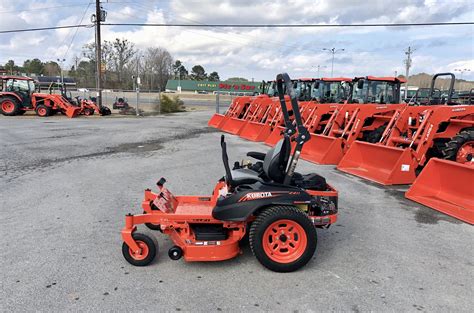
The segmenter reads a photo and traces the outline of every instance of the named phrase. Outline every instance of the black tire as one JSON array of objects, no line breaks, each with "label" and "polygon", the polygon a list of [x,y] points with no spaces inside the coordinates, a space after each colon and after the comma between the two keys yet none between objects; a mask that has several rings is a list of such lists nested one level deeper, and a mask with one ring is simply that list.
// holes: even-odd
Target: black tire
[{"label": "black tire", "polygon": [[170,248],[168,252],[168,256],[173,260],[179,260],[183,255],[183,250],[178,246],[174,246]]},{"label": "black tire", "polygon": [[[266,209],[257,216],[250,229],[249,239],[251,250],[260,263],[264,266],[273,271],[280,272],[291,272],[297,270],[307,264],[311,259],[316,249],[317,243],[317,237],[316,230],[312,222],[306,214],[296,207],[288,206],[274,206]],[[289,220],[299,225],[306,236],[306,243],[303,247],[302,254],[293,261],[289,262],[279,262],[274,260],[265,252],[264,243],[264,235],[268,228],[280,220]],[[284,235],[279,235],[281,242],[286,243],[288,237],[280,238]],[[303,238],[292,238],[295,240],[303,240]],[[286,248],[279,248],[278,250],[282,251]],[[275,241],[276,245],[280,244]]]},{"label": "black tire", "polygon": [[[474,129],[470,128],[462,131],[451,139],[441,151],[444,159],[448,160],[457,161],[458,153],[462,146],[470,142],[474,145]],[[466,161],[464,162],[468,162],[472,160],[474,156],[472,154],[466,155]]]},{"label": "black tire", "polygon": [[135,241],[139,241],[141,245],[146,245],[146,249],[148,249],[146,257],[142,259],[138,259],[132,256],[131,252],[127,244],[124,242],[122,246],[122,252],[125,259],[131,264],[135,266],[145,266],[150,264],[154,259],[156,255],[158,250],[158,246],[152,238],[144,234],[140,233],[133,233],[132,236]]},{"label": "black tire", "polygon": [[368,133],[365,138],[365,141],[371,143],[375,143],[379,142],[385,130],[387,125],[383,125],[381,126],[380,126],[374,130]]},{"label": "black tire", "polygon": [[41,104],[39,105],[37,105],[35,110],[37,115],[37,116],[42,117],[46,117],[51,115],[51,108],[45,105]]},{"label": "black tire", "polygon": [[94,114],[94,110],[92,109],[87,108],[85,109],[84,110],[84,115],[89,116],[93,115]]},{"label": "black tire", "polygon": [[13,97],[12,97],[7,96],[0,99],[0,109],[1,113],[5,116],[14,116],[18,114],[21,110],[21,105],[17,99]]}]

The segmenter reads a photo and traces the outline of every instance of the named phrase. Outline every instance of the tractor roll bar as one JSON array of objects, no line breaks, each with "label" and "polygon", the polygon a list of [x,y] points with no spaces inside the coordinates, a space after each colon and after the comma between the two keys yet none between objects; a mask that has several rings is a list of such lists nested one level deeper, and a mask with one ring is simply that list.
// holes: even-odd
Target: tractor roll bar
[{"label": "tractor roll bar", "polygon": [[[309,132],[303,124],[298,104],[291,80],[287,73],[282,73],[277,75],[276,79],[279,99],[285,121],[285,127],[284,136],[292,137],[297,130],[298,132],[296,137],[291,139],[297,142],[287,169],[283,184],[290,184],[293,175],[302,149],[305,142],[309,140],[310,138]],[[291,105],[295,120],[296,125],[295,127],[289,117],[283,90],[283,83],[286,87],[286,92],[290,98]]]},{"label": "tractor roll bar", "polygon": [[450,76],[451,79],[447,97],[446,104],[450,104],[454,88],[455,80],[455,75],[452,73],[436,73],[432,78],[430,90],[428,98],[428,103],[431,103],[433,99],[433,95],[435,88],[435,83],[437,78],[441,76]]}]

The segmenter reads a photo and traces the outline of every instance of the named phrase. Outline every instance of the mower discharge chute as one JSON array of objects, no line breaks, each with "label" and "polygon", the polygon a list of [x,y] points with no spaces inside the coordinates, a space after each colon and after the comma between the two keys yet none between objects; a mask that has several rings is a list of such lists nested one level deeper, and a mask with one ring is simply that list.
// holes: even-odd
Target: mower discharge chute
[{"label": "mower discharge chute", "polygon": [[[325,228],[337,220],[337,191],[325,182],[324,178],[316,174],[303,175],[295,172],[301,149],[309,137],[299,114],[297,101],[292,91],[291,80],[287,74],[281,74],[276,77],[280,103],[286,126],[283,138],[267,153],[251,152],[247,155],[261,161],[254,164],[236,164],[231,171],[229,165],[226,145],[223,134],[221,140],[222,156],[226,174],[217,184],[211,196],[174,196],[164,187],[165,179],[159,179],[157,194],[147,188],[142,206],[146,213],[137,215],[128,214],[125,219],[125,226],[122,231],[123,246],[122,251],[125,258],[131,265],[142,266],[150,264],[156,255],[157,248],[152,238],[136,231],[138,224],[146,224],[149,228],[159,230],[170,236],[174,244],[168,251],[169,258],[176,260],[182,257],[188,261],[217,261],[233,258],[240,253],[239,242],[248,230],[251,250],[262,265],[276,272],[289,272],[299,269],[311,260],[316,248],[316,228]],[[288,94],[292,96],[291,102],[295,123],[290,122],[282,84],[286,85]],[[296,142],[292,153],[290,140]]]},{"label": "mower discharge chute", "polygon": [[357,140],[366,141],[375,141],[382,133],[384,128],[396,112],[406,106],[406,104],[400,104],[400,85],[402,81],[396,78],[388,77],[375,77],[370,76],[356,78],[353,83],[352,92],[346,104],[337,107],[329,118],[322,132],[318,134],[311,134],[311,139],[302,152],[302,158],[308,161],[319,164],[338,164],[353,142]]},{"label": "mower discharge chute", "polygon": [[[339,164],[337,168],[342,171],[377,182],[384,185],[411,184],[415,180],[417,173],[426,163],[430,157],[443,157],[452,153],[454,148],[446,144],[459,134],[474,129],[474,107],[466,105],[454,105],[451,101],[454,83],[454,75],[450,73],[441,73],[433,76],[429,100],[429,105],[407,106],[402,112],[394,115],[376,143],[356,142],[352,145]],[[446,99],[433,97],[435,81],[439,76],[451,76],[451,84]]]}]

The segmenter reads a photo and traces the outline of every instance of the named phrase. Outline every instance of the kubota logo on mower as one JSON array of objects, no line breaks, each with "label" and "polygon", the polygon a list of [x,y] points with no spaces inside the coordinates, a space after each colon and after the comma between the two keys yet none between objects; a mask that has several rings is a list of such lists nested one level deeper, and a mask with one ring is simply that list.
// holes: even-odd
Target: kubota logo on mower
[{"label": "kubota logo on mower", "polygon": [[239,201],[240,202],[252,200],[262,199],[267,198],[275,197],[277,195],[274,195],[270,192],[252,192],[254,193],[249,193],[242,197]]}]

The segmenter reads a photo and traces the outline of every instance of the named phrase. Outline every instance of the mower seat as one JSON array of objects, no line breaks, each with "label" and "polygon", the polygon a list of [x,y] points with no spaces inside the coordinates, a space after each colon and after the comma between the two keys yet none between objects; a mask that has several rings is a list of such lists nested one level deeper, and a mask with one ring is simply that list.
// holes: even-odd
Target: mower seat
[{"label": "mower seat", "polygon": [[286,170],[291,152],[291,146],[289,136],[285,134],[284,136],[265,156],[263,164],[263,169],[266,176],[272,181],[276,183],[283,183],[285,176]]}]

